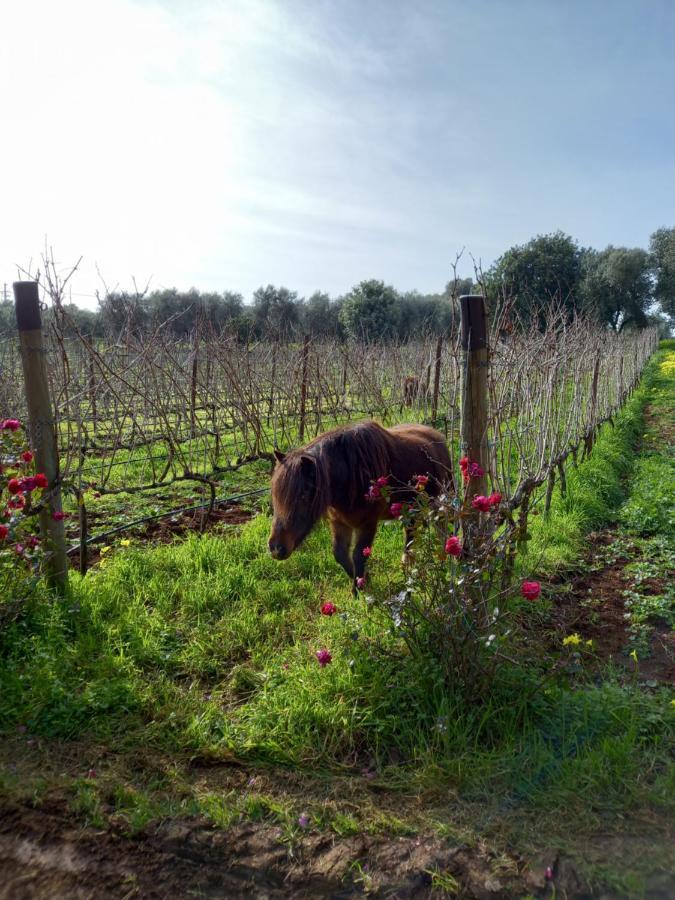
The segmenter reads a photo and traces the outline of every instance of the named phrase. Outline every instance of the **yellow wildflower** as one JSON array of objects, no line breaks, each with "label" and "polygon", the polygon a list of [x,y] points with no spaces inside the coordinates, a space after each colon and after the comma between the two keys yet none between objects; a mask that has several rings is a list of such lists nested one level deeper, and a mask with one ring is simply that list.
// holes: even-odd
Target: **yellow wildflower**
[{"label": "yellow wildflower", "polygon": [[563,646],[576,645],[581,644],[581,639],[578,634],[574,633],[575,634],[570,635],[563,640]]},{"label": "yellow wildflower", "polygon": [[100,550],[101,555],[105,554],[109,552],[111,548],[110,546],[102,546]]},{"label": "yellow wildflower", "polygon": [[123,547],[129,547],[131,544],[131,540],[129,539],[121,539],[119,544]]},{"label": "yellow wildflower", "polygon": [[590,648],[592,648],[594,644],[593,639],[589,639],[584,643]]},{"label": "yellow wildflower", "polygon": [[635,649],[633,649],[629,655],[633,659],[636,664],[638,663],[638,658],[637,653]]}]

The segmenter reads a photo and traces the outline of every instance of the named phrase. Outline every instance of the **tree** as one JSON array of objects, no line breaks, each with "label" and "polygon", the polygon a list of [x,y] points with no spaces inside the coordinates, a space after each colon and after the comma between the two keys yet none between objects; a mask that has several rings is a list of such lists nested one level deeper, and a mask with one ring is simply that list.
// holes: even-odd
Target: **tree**
[{"label": "tree", "polygon": [[298,301],[297,292],[293,292],[282,286],[277,288],[271,284],[256,290],[253,296],[253,319],[256,332],[261,336],[273,337],[278,340],[288,340],[297,329],[300,322],[300,311],[301,305]]},{"label": "tree", "polygon": [[515,311],[526,321],[536,314],[542,323],[546,308],[553,302],[560,303],[571,313],[579,309],[580,301],[577,295],[581,276],[581,264],[583,252],[572,237],[559,231],[551,234],[537,236],[524,245],[513,247],[500,257],[487,274],[486,281],[488,292],[493,298],[505,297],[513,301]]},{"label": "tree", "polygon": [[416,291],[411,291],[399,296],[398,303],[397,332],[402,339],[414,337],[424,333],[444,334],[449,331],[453,317],[453,299],[444,293],[423,295]]},{"label": "tree", "polygon": [[72,330],[71,325],[81,334],[90,337],[99,337],[103,335],[102,323],[100,317],[96,311],[81,308],[72,303],[64,305],[63,310],[66,316],[65,323],[67,330]]},{"label": "tree", "polygon": [[669,317],[674,328],[675,326],[675,227],[669,228],[662,227],[653,233],[650,240],[650,246],[656,277],[654,296],[659,303],[664,314]]},{"label": "tree", "polygon": [[6,301],[0,301],[0,334],[14,336],[16,333],[16,322],[14,306],[13,302],[8,300]]},{"label": "tree", "polygon": [[647,311],[653,297],[652,264],[649,254],[641,248],[614,247],[610,245],[603,251],[585,251],[582,266],[582,280],[580,291],[589,310],[594,311],[602,322],[608,324],[616,331],[620,331],[629,324],[644,327],[647,323]]},{"label": "tree", "polygon": [[458,278],[447,282],[444,291],[444,295],[449,299],[455,300],[464,295],[469,295],[473,293],[476,288],[472,278],[468,277],[464,278]]},{"label": "tree", "polygon": [[329,294],[316,290],[303,305],[303,327],[306,332],[316,337],[334,337],[340,333],[341,329],[339,314],[340,303],[331,300]]},{"label": "tree", "polygon": [[349,336],[371,340],[382,338],[390,338],[396,334],[399,314],[398,295],[394,288],[376,280],[365,280],[355,287],[345,296],[340,312],[340,319]]},{"label": "tree", "polygon": [[147,326],[147,312],[141,295],[123,292],[111,292],[98,300],[99,308],[99,314],[104,332],[111,334],[114,339],[119,340],[124,332],[135,333],[143,331]]}]

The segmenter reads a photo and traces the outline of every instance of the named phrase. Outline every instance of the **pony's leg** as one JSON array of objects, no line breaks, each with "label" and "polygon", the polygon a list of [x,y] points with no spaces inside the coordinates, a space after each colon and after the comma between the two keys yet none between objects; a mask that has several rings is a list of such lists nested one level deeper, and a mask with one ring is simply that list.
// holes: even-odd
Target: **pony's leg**
[{"label": "pony's leg", "polygon": [[333,552],[335,560],[343,567],[347,574],[351,579],[355,578],[350,553],[353,532],[351,528],[339,522],[331,521],[332,539]]},{"label": "pony's leg", "polygon": [[377,521],[363,526],[357,533],[357,538],[352,557],[353,563],[354,578],[357,579],[364,575],[366,560],[362,552],[366,547],[371,546],[377,530]]}]

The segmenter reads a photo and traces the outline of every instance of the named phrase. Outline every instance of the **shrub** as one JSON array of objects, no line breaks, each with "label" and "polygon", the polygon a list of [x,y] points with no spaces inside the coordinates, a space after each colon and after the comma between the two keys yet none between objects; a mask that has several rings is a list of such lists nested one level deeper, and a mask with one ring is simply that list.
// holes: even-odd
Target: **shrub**
[{"label": "shrub", "polygon": [[512,661],[505,651],[513,632],[513,613],[522,601],[515,600],[518,594],[528,601],[538,600],[541,585],[535,581],[525,581],[518,590],[512,586],[510,577],[514,534],[508,510],[499,494],[475,497],[443,494],[437,498],[431,498],[418,478],[413,503],[392,505],[392,512],[406,531],[408,539],[401,581],[391,580],[391,574],[378,572],[377,559],[373,559],[375,576],[365,601],[384,632],[402,641],[408,653],[417,660],[437,663],[448,686],[461,689],[465,696],[477,696],[487,690],[501,664]]},{"label": "shrub", "polygon": [[40,541],[35,532],[35,523],[43,491],[47,486],[47,480],[43,473],[34,473],[34,455],[26,445],[23,427],[17,419],[0,420],[0,588],[3,606],[10,609],[19,600],[25,597],[36,581],[42,556]]}]

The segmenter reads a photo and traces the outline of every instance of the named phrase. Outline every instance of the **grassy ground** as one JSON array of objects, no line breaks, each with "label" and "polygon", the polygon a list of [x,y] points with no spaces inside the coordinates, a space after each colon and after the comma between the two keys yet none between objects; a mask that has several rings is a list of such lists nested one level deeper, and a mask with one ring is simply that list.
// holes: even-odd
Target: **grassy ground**
[{"label": "grassy ground", "polygon": [[[522,575],[550,576],[541,606],[531,610],[527,628],[542,649],[536,669],[524,663],[503,674],[490,693],[470,707],[443,686],[437,670],[373,652],[376,625],[333,560],[326,530],[321,527],[287,563],[273,562],[265,548],[269,520],[263,514],[227,537],[214,533],[166,546],[115,546],[84,580],[73,575],[71,595],[61,603],[36,596],[17,620],[6,623],[0,643],[0,725],[5,736],[0,757],[0,789],[8,797],[43,801],[57,792],[80,817],[100,828],[114,820],[135,831],[153,820],[199,814],[224,829],[243,819],[273,821],[290,842],[298,835],[298,816],[306,813],[312,829],[344,837],[358,833],[429,834],[465,846],[491,845],[494,860],[513,853],[534,862],[568,855],[591,886],[604,885],[619,894],[638,896],[667,868],[667,823],[674,793],[669,756],[673,711],[670,692],[657,679],[648,683],[591,654],[570,653],[555,615],[556,599],[582,561],[587,532],[620,521],[624,538],[641,542],[641,582],[673,562],[675,493],[672,423],[675,399],[675,351],[662,349],[614,426],[605,426],[591,458],[570,473],[566,498],[556,493],[550,517],[534,516],[528,554],[519,561]],[[649,630],[652,617],[668,615],[673,596],[645,594],[626,609],[633,626]],[[403,540],[396,524],[382,525],[376,544],[378,558],[395,569]],[[566,661],[550,678],[541,678],[548,657]],[[334,662],[321,670],[314,653],[329,647]],[[320,616],[320,605],[328,599],[338,606],[338,616]],[[434,886],[442,893],[456,891],[438,872]],[[649,655],[649,640],[642,640],[640,655]]]}]

